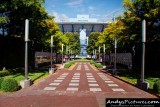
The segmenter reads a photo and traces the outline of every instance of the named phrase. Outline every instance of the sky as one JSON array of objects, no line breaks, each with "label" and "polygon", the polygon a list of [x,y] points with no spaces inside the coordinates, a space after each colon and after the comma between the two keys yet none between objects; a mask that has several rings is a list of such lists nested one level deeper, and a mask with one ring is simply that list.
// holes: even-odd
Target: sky
[{"label": "sky", "polygon": [[102,22],[107,21],[111,21],[113,17],[113,16],[117,16],[123,13],[124,9],[122,5],[123,0],[46,0],[45,3],[46,10],[47,10],[49,14],[55,16],[55,20],[59,19],[68,20],[70,18],[76,18],[78,14],[83,15],[89,15],[90,18],[95,18],[99,21]]}]

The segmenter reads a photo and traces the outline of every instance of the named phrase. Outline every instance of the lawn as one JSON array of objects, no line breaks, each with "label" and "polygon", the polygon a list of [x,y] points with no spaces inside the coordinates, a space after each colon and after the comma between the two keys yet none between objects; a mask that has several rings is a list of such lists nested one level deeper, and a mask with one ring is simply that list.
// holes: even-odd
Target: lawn
[{"label": "lawn", "polygon": [[[130,83],[134,85],[136,85],[137,81],[137,78],[133,77],[129,76],[131,77],[127,76],[122,76],[118,77],[121,78],[121,79]],[[158,78],[159,80],[160,78],[159,78],[148,77],[144,80],[149,83],[149,89],[153,89],[153,86],[156,80],[157,82]]]},{"label": "lawn", "polygon": [[[45,72],[33,72],[28,74],[28,78],[30,78],[33,82],[43,76],[44,76],[48,75],[48,71],[43,71]],[[25,76],[24,78],[24,73],[15,73],[17,74],[9,75],[2,78],[15,78],[13,79],[17,80],[17,81],[20,86],[20,81],[23,80],[24,80]]]}]

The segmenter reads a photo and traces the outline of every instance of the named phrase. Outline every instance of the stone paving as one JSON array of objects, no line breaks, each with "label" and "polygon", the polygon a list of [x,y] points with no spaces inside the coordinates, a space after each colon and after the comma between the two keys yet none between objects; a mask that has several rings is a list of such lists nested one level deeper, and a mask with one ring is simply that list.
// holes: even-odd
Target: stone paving
[{"label": "stone paving", "polygon": [[39,83],[35,84],[28,88],[19,90],[19,91],[13,93],[1,94],[0,97],[0,107],[105,107],[105,98],[156,98],[156,97],[148,93],[130,85],[124,82],[117,79],[106,73],[101,72],[101,71],[94,68],[87,62],[79,62],[71,69],[62,69],[58,70],[55,74],[53,74],[42,80]]}]

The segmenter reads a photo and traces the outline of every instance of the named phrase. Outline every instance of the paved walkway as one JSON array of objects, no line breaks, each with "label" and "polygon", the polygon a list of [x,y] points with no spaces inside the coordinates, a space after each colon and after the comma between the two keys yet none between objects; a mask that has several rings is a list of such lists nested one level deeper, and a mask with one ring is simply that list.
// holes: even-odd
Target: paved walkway
[{"label": "paved walkway", "polygon": [[30,87],[13,93],[3,94],[0,95],[0,107],[105,107],[105,98],[156,98],[156,97],[150,94],[132,86],[109,75],[98,70],[93,67],[87,62],[78,62],[80,63],[76,63],[75,67],[72,69],[62,69],[42,80],[38,83],[33,85]]}]

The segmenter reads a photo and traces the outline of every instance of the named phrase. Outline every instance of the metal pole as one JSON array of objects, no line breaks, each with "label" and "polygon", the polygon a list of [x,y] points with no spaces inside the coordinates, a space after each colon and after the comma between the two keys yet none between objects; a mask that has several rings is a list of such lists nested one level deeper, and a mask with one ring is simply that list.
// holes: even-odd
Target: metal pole
[{"label": "metal pole", "polygon": [[25,21],[25,80],[29,79],[28,78],[28,43],[29,29],[29,20],[27,18]]},{"label": "metal pole", "polygon": [[93,61],[94,59],[94,49],[93,51]]},{"label": "metal pole", "polygon": [[[68,58],[68,47],[66,45],[66,55]],[[66,57],[66,62],[68,62],[68,59]]]},{"label": "metal pole", "polygon": [[100,45],[99,47],[99,63],[100,61]]},{"label": "metal pole", "polygon": [[95,50],[95,61],[96,59],[96,48]]},{"label": "metal pole", "polygon": [[63,43],[62,45],[62,66],[63,64]]},{"label": "metal pole", "polygon": [[[116,60],[117,56],[116,58],[117,51],[116,53],[117,45],[117,37],[115,35],[114,39],[115,43],[115,55],[114,59],[115,57],[114,64],[114,68],[116,71]],[[115,22],[115,15],[113,18],[113,22]]]},{"label": "metal pole", "polygon": [[53,36],[51,36],[51,69],[52,71],[53,63]]},{"label": "metal pole", "polygon": [[116,69],[116,55],[117,43],[117,37],[116,36],[114,37],[115,41],[115,55],[114,66],[115,71]]},{"label": "metal pole", "polygon": [[104,60],[103,63],[104,61],[104,66],[105,64],[105,44],[103,44],[103,48],[104,56],[103,54],[104,58],[103,56]]},{"label": "metal pole", "polygon": [[145,49],[146,35],[146,23],[145,18],[142,22],[142,62],[141,75],[141,82],[144,82],[144,78],[145,64]]}]

